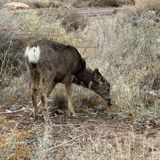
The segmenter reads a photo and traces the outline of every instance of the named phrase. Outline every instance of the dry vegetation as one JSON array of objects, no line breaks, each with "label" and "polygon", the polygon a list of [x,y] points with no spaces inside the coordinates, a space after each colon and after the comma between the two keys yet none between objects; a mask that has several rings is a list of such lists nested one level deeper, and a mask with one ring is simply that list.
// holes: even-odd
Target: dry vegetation
[{"label": "dry vegetation", "polygon": [[160,8],[160,0],[151,0],[153,1],[147,0],[135,0],[136,7],[142,10],[146,9],[155,10],[159,10]]},{"label": "dry vegetation", "polygon": [[[0,49],[0,140],[0,159],[9,160],[15,159],[19,160],[26,159],[34,159],[38,160],[45,159],[54,160],[65,159],[73,160],[75,159],[84,160],[88,159],[103,160],[109,159],[118,160],[160,160],[160,132],[158,127],[160,126],[160,66],[159,62],[160,58],[160,5],[159,0],[150,1],[136,0],[134,6],[126,7],[121,11],[110,17],[101,16],[99,17],[82,17],[78,18],[73,15],[69,16],[60,15],[53,17],[46,14],[33,13],[27,13],[15,15],[6,10],[0,11],[0,38],[1,42]],[[64,89],[62,85],[57,86],[49,102],[49,109],[52,114],[51,117],[52,125],[43,124],[42,121],[33,122],[30,116],[30,102],[29,77],[24,66],[23,59],[24,49],[27,43],[41,38],[45,38],[58,41],[67,44],[71,44],[78,48],[81,53],[86,59],[88,67],[94,68],[98,67],[111,84],[111,91],[113,107],[110,113],[106,107],[106,103],[92,92],[77,86],[73,86],[74,94],[73,98],[78,114],[78,118],[73,118],[67,117],[63,108],[66,107]],[[60,107],[63,111],[59,110]],[[61,98],[63,94],[64,98]]]},{"label": "dry vegetation", "polygon": [[101,67],[106,73],[106,75],[110,80],[113,85],[112,86],[113,98],[116,104],[120,107],[123,112],[127,112],[133,114],[134,120],[136,117],[141,119],[146,114],[148,120],[149,112],[151,113],[151,118],[159,116],[159,78],[159,68],[160,70],[159,59],[159,21],[158,13],[148,10],[141,12],[135,12],[127,10],[117,14],[117,15],[107,22],[99,20],[96,30],[97,30],[96,45],[96,50],[97,55],[94,56],[102,57],[102,61],[98,57],[97,61],[93,61],[93,65],[98,63],[105,64]]},{"label": "dry vegetation", "polygon": [[[100,7],[111,6],[116,7],[121,6],[125,4],[134,4],[134,0],[64,0],[66,1],[62,0],[18,0],[20,1],[16,0],[14,1],[18,2],[22,2],[27,4],[32,8],[46,8],[55,7],[53,8],[65,7],[69,8],[74,7],[78,7],[76,8],[81,7]],[[6,0],[6,2],[13,2],[13,0]]]}]

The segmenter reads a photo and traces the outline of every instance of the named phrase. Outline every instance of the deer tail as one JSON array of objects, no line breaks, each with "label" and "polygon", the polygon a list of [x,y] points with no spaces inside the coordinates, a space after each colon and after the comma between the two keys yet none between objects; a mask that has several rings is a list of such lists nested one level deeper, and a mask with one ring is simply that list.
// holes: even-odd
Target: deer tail
[{"label": "deer tail", "polygon": [[28,58],[28,62],[31,63],[37,64],[38,61],[40,57],[40,47],[39,46],[35,47],[35,46],[30,48],[30,46],[27,46],[26,50],[25,51],[25,58],[26,56]]}]

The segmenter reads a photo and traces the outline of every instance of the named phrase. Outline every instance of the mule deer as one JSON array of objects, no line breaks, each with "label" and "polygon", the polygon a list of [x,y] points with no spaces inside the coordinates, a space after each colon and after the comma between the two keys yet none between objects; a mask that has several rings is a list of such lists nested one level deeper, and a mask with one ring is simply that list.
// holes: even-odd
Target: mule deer
[{"label": "mule deer", "polygon": [[71,84],[73,78],[73,83],[80,84],[83,82],[85,86],[93,90],[105,99],[110,101],[110,86],[108,82],[104,79],[97,69],[94,71],[87,70],[85,60],[81,56],[77,49],[73,47],[68,45],[64,45],[59,43],[47,40],[39,40],[27,46],[25,53],[25,59],[26,65],[29,71],[31,76],[31,80],[32,94],[31,93],[33,108],[33,115],[36,120],[38,116],[37,96],[40,95],[41,102],[43,106],[43,114],[46,121],[50,120],[49,119],[49,114],[47,106],[47,99],[51,93],[57,83],[63,83],[65,86],[68,98],[68,110],[74,117],[75,113],[72,103],[72,97]]}]

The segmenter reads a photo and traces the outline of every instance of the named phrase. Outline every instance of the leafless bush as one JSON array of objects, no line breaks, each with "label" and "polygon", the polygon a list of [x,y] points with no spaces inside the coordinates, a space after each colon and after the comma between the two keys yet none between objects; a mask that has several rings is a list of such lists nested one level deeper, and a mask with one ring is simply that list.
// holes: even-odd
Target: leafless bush
[{"label": "leafless bush", "polygon": [[160,1],[158,0],[151,0],[153,1],[147,0],[135,0],[136,7],[140,10],[148,10],[146,9],[153,10],[160,10]]},{"label": "leafless bush", "polygon": [[[97,6],[101,7],[110,6],[114,7],[114,6],[118,7],[118,6],[134,4],[134,0],[64,0],[66,1],[62,0],[21,0],[20,2],[26,3],[27,4],[32,8],[48,8],[52,7],[55,8],[64,7],[68,8],[75,7],[88,7],[92,6],[96,7]],[[11,0],[7,0],[7,2],[11,2]]]},{"label": "leafless bush", "polygon": [[95,0],[92,2],[91,0],[90,5],[91,6],[102,6],[100,7],[107,6],[113,6],[118,7],[119,6],[119,2],[116,0],[97,0],[99,1]]},{"label": "leafless bush", "polygon": [[11,79],[12,76],[19,76],[21,75],[21,71],[25,69],[23,59],[23,51],[28,41],[32,38],[30,34],[31,33],[22,32],[21,23],[21,22],[16,19],[12,13],[4,9],[0,11],[0,19],[1,17],[0,26],[0,39],[1,43],[0,48],[0,86],[3,87],[8,84]]},{"label": "leafless bush", "polygon": [[[136,118],[140,118],[148,116],[154,112],[154,116],[158,116],[159,111],[159,107],[157,108],[158,97],[157,91],[153,90],[156,77],[158,76],[160,68],[159,61],[159,43],[160,23],[156,21],[156,13],[151,11],[144,11],[138,14],[129,10],[124,11],[119,13],[110,19],[98,20],[98,25],[95,32],[97,55],[95,55],[94,61],[90,60],[92,65],[99,63],[100,68],[106,72],[106,75],[110,81],[112,85],[112,98],[119,107],[123,113],[133,113]],[[152,103],[149,102],[148,97],[148,93],[152,98]],[[149,109],[147,108],[149,105]]]},{"label": "leafless bush", "polygon": [[[14,61],[14,57],[15,55],[9,52],[13,49],[14,44],[15,46],[14,40],[15,42],[15,37],[17,36],[17,32],[18,30],[16,24],[12,24],[11,21],[11,16],[7,11],[3,10],[1,10],[0,13],[0,19],[1,17],[0,26],[0,39],[1,43],[0,48],[0,77],[3,79],[6,74],[12,74],[8,72],[12,72],[12,68],[11,70],[9,69],[13,67],[12,66],[12,62]],[[18,46],[17,44],[15,47]],[[1,82],[2,84],[2,79]]]},{"label": "leafless bush", "polygon": [[107,6],[117,7],[122,5],[125,4],[133,4],[135,3],[131,0],[91,0],[89,4],[91,6],[98,6],[102,7]]},{"label": "leafless bush", "polygon": [[30,6],[32,7],[30,8],[46,8],[50,7],[49,3],[47,2],[48,3],[36,1],[35,2],[31,2]]},{"label": "leafless bush", "polygon": [[53,8],[51,7],[56,8],[57,8],[61,6],[62,5],[61,2],[56,1],[58,2],[54,1],[34,1],[30,2],[31,9],[32,8]]},{"label": "leafless bush", "polygon": [[88,21],[87,17],[82,16],[74,14],[70,14],[72,15],[67,15],[67,16],[63,18],[62,22],[62,26],[63,26],[65,27],[67,31],[75,31],[81,29],[79,30],[83,30],[87,25]]}]

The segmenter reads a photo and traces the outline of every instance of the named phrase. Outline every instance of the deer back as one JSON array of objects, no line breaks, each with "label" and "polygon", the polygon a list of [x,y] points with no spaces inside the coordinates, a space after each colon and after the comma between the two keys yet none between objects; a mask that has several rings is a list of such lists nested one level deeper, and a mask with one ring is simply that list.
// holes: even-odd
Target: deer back
[{"label": "deer back", "polygon": [[25,53],[26,61],[27,65],[29,66],[29,70],[32,70],[36,68],[37,72],[45,79],[47,79],[54,78],[57,82],[61,82],[64,78],[65,76],[70,75],[75,75],[83,68],[85,68],[85,62],[81,57],[77,49],[73,47],[68,45],[64,45],[59,43],[47,40],[40,40],[33,43],[28,46]]}]

